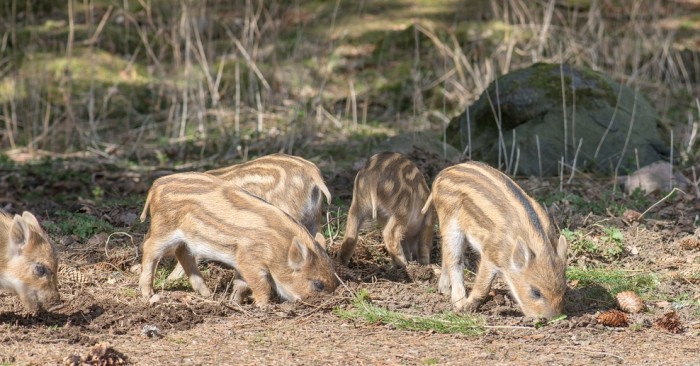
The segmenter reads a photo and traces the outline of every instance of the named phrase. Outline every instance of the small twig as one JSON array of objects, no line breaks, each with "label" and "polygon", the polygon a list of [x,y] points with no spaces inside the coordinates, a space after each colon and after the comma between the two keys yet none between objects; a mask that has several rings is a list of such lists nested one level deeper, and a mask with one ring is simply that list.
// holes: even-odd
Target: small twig
[{"label": "small twig", "polygon": [[559,172],[559,176],[560,180],[559,189],[560,192],[563,192],[563,180],[564,162],[564,157],[562,156],[560,161]]},{"label": "small twig", "polygon": [[517,329],[532,330],[536,330],[536,328],[535,327],[521,326],[514,326],[498,325],[494,325],[492,326],[484,326],[485,329]]},{"label": "small twig", "polygon": [[83,41],[77,42],[77,44],[82,45],[92,45],[96,43],[108,20],[110,16],[113,9],[113,5],[110,5],[104,14],[101,20],[92,36],[88,39]]},{"label": "small twig", "polygon": [[642,218],[645,214],[653,208],[655,207],[671,196],[675,191],[679,191],[685,195],[688,195],[683,191],[681,190],[676,187],[674,187],[667,195],[652,205],[648,208],[640,215],[638,220]]},{"label": "small twig", "polygon": [[105,245],[105,254],[106,258],[109,258],[108,251],[108,245],[112,237],[113,236],[117,234],[122,235],[124,235],[130,238],[132,246],[133,246],[136,252],[136,258],[138,258],[138,250],[134,244],[133,238],[129,233],[125,232],[114,232],[110,234],[106,240]]},{"label": "small twig", "polygon": [[352,118],[353,123],[352,126],[353,129],[357,129],[358,122],[357,113],[357,109],[356,92],[354,86],[354,84],[352,80],[348,80],[351,96]]},{"label": "small twig", "polygon": [[344,300],[336,297],[330,297],[330,298],[319,305],[315,305],[302,301],[299,302],[303,304],[310,307],[314,308],[310,310],[309,311],[299,315],[296,319],[300,319],[306,317],[319,311],[320,310],[326,309],[330,306],[329,305],[342,303],[341,302]]},{"label": "small twig", "polygon": [[235,307],[229,305],[227,301],[215,301],[207,299],[201,298],[199,298],[207,302],[217,303],[225,307],[235,311],[238,311],[247,315],[250,316],[252,315],[249,311],[245,310],[241,305],[234,301],[232,302],[237,306]]},{"label": "small twig", "polygon": [[271,87],[249,54],[244,47],[231,31],[228,27],[224,26],[227,34],[231,40],[233,40],[236,46],[241,53],[247,63],[261,82],[266,90],[267,92],[271,91]]},{"label": "small twig", "polygon": [[[579,347],[576,347],[574,351],[574,352],[578,352],[580,351],[585,352],[591,354],[599,354],[601,355],[613,357],[618,359],[622,361],[626,361],[623,357],[610,353],[599,351],[589,350],[583,349]],[[566,347],[568,346],[563,346]]]},{"label": "small twig", "polygon": [[539,176],[540,180],[542,180],[542,163],[541,156],[540,145],[539,136],[535,134],[537,151],[538,158]]},{"label": "small twig", "polygon": [[638,87],[635,91],[632,110],[630,120],[630,124],[628,129],[623,147],[614,172],[615,178],[618,176],[618,171],[626,152],[627,147],[630,139],[631,133],[632,132],[635,120],[637,106],[638,94],[639,90]]},{"label": "small twig", "polygon": [[671,129],[670,132],[670,147],[669,170],[670,168],[669,175],[669,189],[673,188],[674,175],[673,177],[673,163],[674,151],[673,147],[674,143],[674,136],[673,129]]},{"label": "small twig", "polygon": [[577,148],[575,152],[574,158],[571,170],[571,174],[566,184],[570,184],[575,176],[577,159],[582,143],[583,138],[582,137],[579,141]]},{"label": "small twig", "polygon": [[[568,127],[566,105],[566,95],[564,78],[563,63],[560,63],[560,78],[561,82],[562,102],[563,124],[563,135],[564,133],[563,142],[563,160],[567,160],[568,144]],[[560,58],[561,56],[561,49],[562,47],[560,43]],[[562,178],[563,176],[563,170],[562,171]],[[563,164],[561,168],[563,169]]]}]

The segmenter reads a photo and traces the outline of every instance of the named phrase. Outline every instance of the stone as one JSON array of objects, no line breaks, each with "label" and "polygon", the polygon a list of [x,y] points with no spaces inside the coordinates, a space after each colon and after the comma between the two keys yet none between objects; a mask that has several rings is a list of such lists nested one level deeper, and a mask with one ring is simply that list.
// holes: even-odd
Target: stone
[{"label": "stone", "polygon": [[665,192],[670,191],[675,187],[685,191],[691,182],[677,170],[673,170],[673,174],[671,173],[672,169],[671,164],[665,161],[659,161],[643,167],[630,175],[618,177],[618,183],[623,185],[626,193],[631,194],[634,190],[639,189],[644,192],[649,193],[657,191]]},{"label": "stone", "polygon": [[[559,174],[560,161],[564,156],[565,172],[570,172],[573,165],[579,170],[613,175],[619,162],[618,174],[626,174],[638,168],[668,157],[668,144],[661,139],[658,114],[641,93],[618,83],[601,73],[586,68],[567,65],[538,63],[526,68],[512,72],[497,79],[487,89],[466,111],[452,120],[447,129],[448,142],[463,152],[471,141],[472,157],[513,173],[517,164],[517,174],[540,176],[554,176]],[[629,142],[624,148],[630,126]],[[562,78],[565,97],[562,99]],[[577,155],[576,153],[580,140],[581,146]]]}]

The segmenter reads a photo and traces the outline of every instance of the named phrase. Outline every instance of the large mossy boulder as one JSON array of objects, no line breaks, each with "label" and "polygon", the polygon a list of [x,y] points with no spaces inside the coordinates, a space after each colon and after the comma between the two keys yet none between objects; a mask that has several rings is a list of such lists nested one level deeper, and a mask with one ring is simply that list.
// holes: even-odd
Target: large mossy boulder
[{"label": "large mossy boulder", "polygon": [[[657,112],[642,95],[596,71],[567,65],[539,63],[503,76],[493,82],[474,104],[450,122],[447,133],[449,143],[461,150],[465,150],[471,137],[472,160],[481,160],[505,170],[507,160],[512,173],[517,159],[517,174],[557,176],[561,159],[570,167],[575,165],[577,169],[605,174],[612,174],[619,161],[621,174],[636,169],[637,165],[644,166],[667,157],[668,146],[660,137]],[[581,145],[577,156],[576,151],[580,141]],[[624,146],[629,132],[629,142]]]}]

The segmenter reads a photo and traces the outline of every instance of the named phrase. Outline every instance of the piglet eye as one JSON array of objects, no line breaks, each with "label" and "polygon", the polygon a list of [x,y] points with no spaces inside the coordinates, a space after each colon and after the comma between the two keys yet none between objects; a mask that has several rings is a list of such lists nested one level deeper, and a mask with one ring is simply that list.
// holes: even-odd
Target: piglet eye
[{"label": "piglet eye", "polygon": [[34,275],[37,277],[43,277],[47,275],[48,274],[48,270],[44,265],[40,264],[36,264],[34,267]]},{"label": "piglet eye", "polygon": [[543,296],[542,295],[539,289],[532,287],[531,286],[530,292],[531,297],[535,299],[539,299]]},{"label": "piglet eye", "polygon": [[319,292],[320,292],[324,291],[325,287],[324,283],[320,281],[316,280],[312,281],[313,285],[314,291]]}]

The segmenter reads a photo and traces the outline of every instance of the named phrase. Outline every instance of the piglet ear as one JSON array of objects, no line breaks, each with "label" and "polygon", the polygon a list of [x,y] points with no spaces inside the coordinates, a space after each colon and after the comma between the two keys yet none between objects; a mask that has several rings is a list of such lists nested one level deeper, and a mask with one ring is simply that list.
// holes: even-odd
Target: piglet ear
[{"label": "piglet ear", "polygon": [[38,221],[35,216],[31,213],[27,211],[23,211],[22,217],[27,225],[32,226],[37,229],[41,230],[41,227]]},{"label": "piglet ear", "polygon": [[303,267],[307,260],[309,256],[309,250],[299,239],[295,237],[292,241],[288,254],[288,262],[290,267],[294,270],[299,270]]},{"label": "piglet ear", "polygon": [[516,243],[513,249],[511,256],[511,267],[515,270],[520,271],[526,268],[535,256],[531,250],[521,239],[517,239]]},{"label": "piglet ear", "polygon": [[567,254],[569,246],[569,244],[567,240],[564,235],[560,235],[558,242],[557,249],[557,254],[566,264],[567,258]]},{"label": "piglet ear", "polygon": [[11,256],[15,256],[20,255],[22,251],[25,247],[29,240],[30,236],[30,230],[28,225],[23,216],[15,215],[10,228],[9,239],[10,252]]},{"label": "piglet ear", "polygon": [[317,232],[314,239],[322,248],[326,248],[326,244],[327,244],[326,240],[323,235],[319,232]]}]

